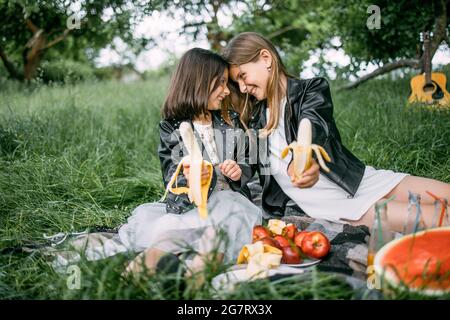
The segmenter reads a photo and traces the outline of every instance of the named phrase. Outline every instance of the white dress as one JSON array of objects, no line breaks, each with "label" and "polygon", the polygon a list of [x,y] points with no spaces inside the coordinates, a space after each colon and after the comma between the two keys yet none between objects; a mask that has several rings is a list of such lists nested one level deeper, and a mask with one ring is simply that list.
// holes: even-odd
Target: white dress
[{"label": "white dress", "polygon": [[[271,173],[286,195],[292,200],[308,215],[314,218],[320,218],[332,221],[341,222],[345,222],[339,219],[344,219],[356,221],[360,219],[374,203],[390,192],[403,178],[410,174],[394,172],[390,170],[376,169],[370,166],[366,166],[363,178],[357,191],[353,198],[348,198],[348,193],[332,181],[321,172],[317,183],[312,188],[297,188],[292,185],[290,178],[287,174],[287,168],[292,157],[291,153],[285,158],[281,160],[281,152],[287,145],[285,137],[284,120],[284,113],[286,100],[284,99],[282,103],[280,120],[277,128],[273,131],[269,137],[270,163]],[[266,112],[268,120],[270,115],[268,107]]]}]

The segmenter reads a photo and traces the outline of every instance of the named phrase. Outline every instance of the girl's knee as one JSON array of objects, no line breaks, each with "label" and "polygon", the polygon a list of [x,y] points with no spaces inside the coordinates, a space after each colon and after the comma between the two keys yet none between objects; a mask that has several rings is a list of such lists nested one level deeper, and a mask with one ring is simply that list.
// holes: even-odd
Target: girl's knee
[{"label": "girl's knee", "polygon": [[374,221],[375,211],[373,204],[362,216],[361,218],[357,220],[354,220],[340,219],[346,222],[345,223],[349,224],[353,226],[357,226],[364,225],[368,227],[370,229]]}]

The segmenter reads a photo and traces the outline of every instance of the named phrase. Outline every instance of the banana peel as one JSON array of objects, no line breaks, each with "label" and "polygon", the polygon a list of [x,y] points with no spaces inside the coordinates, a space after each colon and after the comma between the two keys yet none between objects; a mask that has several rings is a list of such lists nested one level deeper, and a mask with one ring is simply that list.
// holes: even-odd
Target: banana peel
[{"label": "banana peel", "polygon": [[[213,177],[213,166],[210,162],[203,160],[201,151],[195,139],[194,133],[191,126],[188,122],[181,123],[179,128],[182,139],[188,151],[188,155],[182,158],[168,184],[163,198],[164,200],[169,191],[177,195],[184,194],[188,194],[189,200],[197,206],[201,219],[206,219],[208,215],[207,204],[209,188]],[[184,163],[190,163],[189,174],[189,187],[178,187],[177,182],[177,178]],[[202,166],[206,166],[208,170],[208,179],[203,185],[201,179],[202,173]]]},{"label": "banana peel", "polygon": [[312,143],[312,125],[310,120],[304,117],[300,122],[297,137],[297,141],[293,142],[284,149],[281,154],[283,160],[288,154],[290,150],[293,155],[293,169],[295,178],[300,179],[303,173],[311,167],[312,163],[312,154],[315,153],[320,166],[324,171],[328,172],[331,170],[325,165],[324,157],[327,162],[331,162],[331,159],[323,147]]}]

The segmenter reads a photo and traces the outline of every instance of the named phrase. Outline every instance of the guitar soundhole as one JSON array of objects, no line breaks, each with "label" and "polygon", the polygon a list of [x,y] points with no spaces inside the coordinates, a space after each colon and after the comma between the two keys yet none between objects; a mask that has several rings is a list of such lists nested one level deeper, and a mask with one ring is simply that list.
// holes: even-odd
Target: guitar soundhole
[{"label": "guitar soundhole", "polygon": [[430,84],[425,84],[423,87],[423,91],[427,93],[431,93],[435,91],[436,90],[436,86],[432,83],[428,83]]}]

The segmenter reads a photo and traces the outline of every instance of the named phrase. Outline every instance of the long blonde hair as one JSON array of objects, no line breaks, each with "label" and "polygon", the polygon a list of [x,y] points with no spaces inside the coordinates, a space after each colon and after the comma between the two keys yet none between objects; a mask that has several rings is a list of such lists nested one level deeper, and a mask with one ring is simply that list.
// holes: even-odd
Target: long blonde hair
[{"label": "long blonde hair", "polygon": [[[244,64],[257,61],[259,59],[261,50],[265,49],[269,51],[272,56],[271,74],[267,86],[267,106],[270,111],[270,119],[266,125],[261,131],[262,135],[270,134],[278,126],[280,115],[280,105],[282,97],[286,94],[286,88],[282,87],[281,75],[291,76],[287,71],[276,49],[272,43],[261,35],[254,32],[243,32],[234,37],[224,49],[222,54],[229,64],[238,66]],[[252,105],[248,105],[248,94],[246,94],[244,101],[241,101],[241,121],[247,126],[252,112]]]}]

